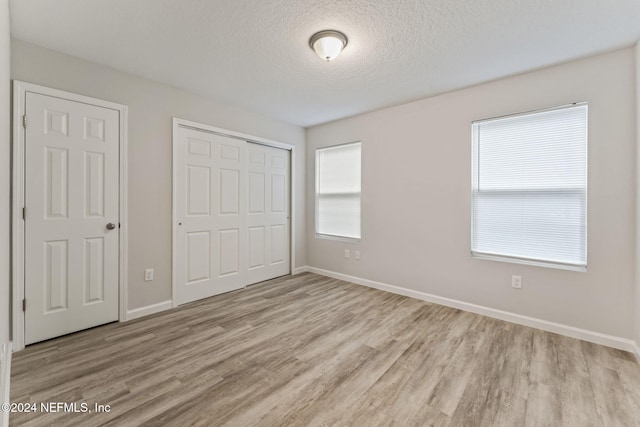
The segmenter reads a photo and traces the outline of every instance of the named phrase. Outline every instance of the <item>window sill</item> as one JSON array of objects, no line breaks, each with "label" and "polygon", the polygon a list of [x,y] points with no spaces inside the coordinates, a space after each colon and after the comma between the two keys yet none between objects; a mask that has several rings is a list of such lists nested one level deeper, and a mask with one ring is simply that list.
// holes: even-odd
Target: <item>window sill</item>
[{"label": "window sill", "polygon": [[496,255],[492,255],[472,252],[471,255],[472,259],[488,260],[534,266],[557,269],[580,272],[586,272],[587,270],[586,264],[585,266],[555,263],[551,262],[522,259]]},{"label": "window sill", "polygon": [[356,238],[341,236],[328,235],[324,234],[320,234],[316,233],[315,236],[316,238],[330,240],[340,241],[344,242],[357,243],[361,242],[361,238]]}]

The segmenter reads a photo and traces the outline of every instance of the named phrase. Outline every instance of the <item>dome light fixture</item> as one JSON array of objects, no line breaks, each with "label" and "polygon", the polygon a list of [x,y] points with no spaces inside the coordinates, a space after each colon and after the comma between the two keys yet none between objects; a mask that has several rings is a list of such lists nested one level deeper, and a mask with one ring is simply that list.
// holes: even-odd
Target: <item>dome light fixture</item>
[{"label": "dome light fixture", "polygon": [[345,34],[335,30],[323,30],[312,35],[309,41],[309,45],[322,60],[330,61],[337,57],[347,44],[348,40]]}]

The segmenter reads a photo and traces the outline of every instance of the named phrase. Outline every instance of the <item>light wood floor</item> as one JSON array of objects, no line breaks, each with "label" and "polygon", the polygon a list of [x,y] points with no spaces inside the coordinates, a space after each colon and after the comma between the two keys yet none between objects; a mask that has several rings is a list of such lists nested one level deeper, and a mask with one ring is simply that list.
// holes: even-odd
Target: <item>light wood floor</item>
[{"label": "light wood floor", "polygon": [[503,426],[625,426],[640,425],[640,368],[632,354],[312,274],[305,274],[278,279],[240,291],[219,296],[136,321],[108,325],[28,347],[13,357],[11,402],[87,402],[92,409],[94,402],[111,405],[110,413],[87,413],[11,414],[10,425],[203,425],[253,426],[316,425],[372,426],[376,425]]}]

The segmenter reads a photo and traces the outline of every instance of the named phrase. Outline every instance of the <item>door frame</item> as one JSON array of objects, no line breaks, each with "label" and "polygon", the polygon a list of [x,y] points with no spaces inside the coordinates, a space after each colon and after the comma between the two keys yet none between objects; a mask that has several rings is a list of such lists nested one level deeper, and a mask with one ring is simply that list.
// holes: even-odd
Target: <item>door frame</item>
[{"label": "door frame", "polygon": [[290,251],[290,275],[295,269],[295,233],[296,217],[294,213],[295,199],[295,145],[272,140],[226,129],[174,117],[172,128],[172,279],[172,307],[178,307],[176,295],[177,291],[176,262],[176,245],[178,228],[177,225],[177,167],[176,163],[178,146],[177,141],[177,132],[180,127],[217,134],[223,136],[272,147],[286,150],[290,152],[289,164],[290,166],[289,183],[290,197],[289,203]]},{"label": "door frame", "polygon": [[12,279],[12,331],[13,351],[24,350],[25,313],[21,308],[25,293],[25,255],[24,251],[25,225],[22,215],[24,205],[25,183],[25,129],[23,125],[23,117],[26,112],[26,93],[30,92],[110,109],[117,111],[119,116],[119,253],[119,286],[119,321],[126,321],[127,293],[127,236],[128,232],[127,221],[127,130],[128,106],[21,81],[13,80],[12,133],[12,162],[11,231]]}]

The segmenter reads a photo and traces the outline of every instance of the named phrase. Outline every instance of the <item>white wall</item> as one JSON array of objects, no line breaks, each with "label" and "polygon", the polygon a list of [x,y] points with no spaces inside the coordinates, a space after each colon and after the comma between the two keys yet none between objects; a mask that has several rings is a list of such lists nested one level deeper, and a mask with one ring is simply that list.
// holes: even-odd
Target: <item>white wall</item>
[{"label": "white wall", "polygon": [[[300,178],[296,193],[297,203],[294,207],[294,215],[299,218],[296,229],[296,264],[305,266],[305,196],[304,179],[305,157],[304,132],[302,128],[277,121],[252,113],[227,106],[197,95],[45,49],[17,40],[12,40],[11,78],[128,105],[129,109],[129,185],[128,189],[129,225],[129,284],[128,309],[143,307],[171,299],[171,186],[172,120],[173,116],[296,145],[297,158],[292,161]],[[155,268],[155,281],[144,282],[144,268]]]},{"label": "white wall", "polygon": [[640,40],[635,47],[635,57],[636,61],[635,66],[636,88],[636,179],[636,273],[634,309],[635,313],[634,325],[637,356],[640,358]]},{"label": "white wall", "polygon": [[[9,9],[8,0],[0,0],[0,404],[9,402],[9,375],[11,354],[10,353],[10,257],[10,143],[11,139],[10,126],[10,107],[11,103],[10,90],[10,42]],[[0,412],[0,426],[8,425],[8,412]]]},{"label": "white wall", "polygon": [[0,0],[0,7],[0,345],[9,341],[9,330],[10,314],[9,306],[10,296],[9,292],[10,274],[10,151],[10,108],[11,104],[10,89],[10,47],[9,14],[8,0]]},{"label": "white wall", "polygon": [[[629,339],[633,337],[633,309],[635,241],[635,96],[634,51],[630,48],[513,77],[419,101],[307,129],[307,203],[308,221],[307,262],[311,266],[506,311]],[[475,259],[470,257],[471,121],[587,100],[589,108],[588,269],[586,273]],[[317,147],[362,140],[362,242],[347,243],[314,238],[314,151]],[[361,251],[361,261],[343,259],[344,248]],[[510,288],[513,274],[523,276],[523,290]]]}]

